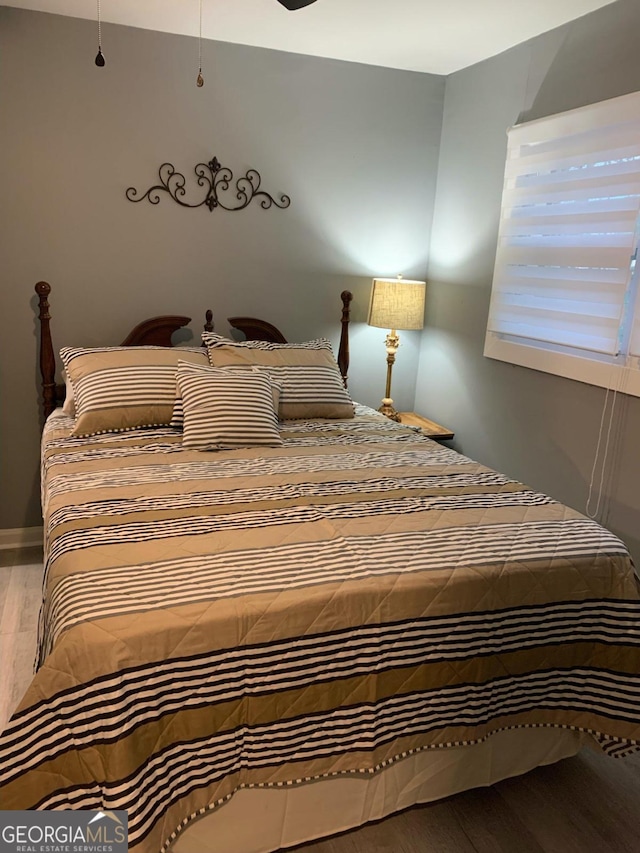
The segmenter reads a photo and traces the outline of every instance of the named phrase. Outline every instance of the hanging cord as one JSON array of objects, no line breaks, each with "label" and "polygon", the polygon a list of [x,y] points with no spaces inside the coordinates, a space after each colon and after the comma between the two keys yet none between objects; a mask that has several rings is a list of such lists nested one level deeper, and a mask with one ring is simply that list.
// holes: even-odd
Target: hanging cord
[{"label": "hanging cord", "polygon": [[202,0],[199,0],[199,27],[198,50],[198,63],[199,69],[196,82],[198,87],[201,88],[204,84],[204,79],[202,73]]},{"label": "hanging cord", "polygon": [[98,52],[95,58],[95,62],[96,66],[101,67],[105,66],[105,60],[102,52],[101,39],[101,9],[100,0],[97,0],[97,14],[98,36]]},{"label": "hanging cord", "polygon": [[[585,513],[592,519],[597,518],[600,512],[603,494],[605,477],[607,473],[607,462],[610,446],[618,393],[625,393],[629,374],[628,362],[630,349],[630,337],[632,333],[632,320],[633,314],[629,312],[633,302],[638,308],[637,279],[638,271],[637,264],[638,250],[639,222],[634,239],[636,247],[630,258],[629,277],[618,339],[618,353],[624,360],[620,366],[612,366],[603,406],[595,454],[591,474]],[[607,406],[610,393],[612,389],[614,374],[618,373],[613,393],[606,431],[606,438],[601,467],[597,498],[595,508],[591,509],[595,478],[605,426]],[[613,444],[620,440],[619,430]]]},{"label": "hanging cord", "polygon": [[[588,496],[586,504],[586,515],[595,520],[599,514],[602,500],[604,481],[607,468],[607,460],[609,452],[612,429],[618,393],[620,389],[621,379],[619,375],[616,387],[612,389],[612,384],[613,370],[606,392],[603,406],[596,449],[591,473]],[[595,509],[591,509],[596,471],[600,455],[600,451],[605,425],[605,420],[609,396],[612,391],[611,406],[606,431],[606,439],[602,461]],[[621,372],[626,375],[626,371]]]}]

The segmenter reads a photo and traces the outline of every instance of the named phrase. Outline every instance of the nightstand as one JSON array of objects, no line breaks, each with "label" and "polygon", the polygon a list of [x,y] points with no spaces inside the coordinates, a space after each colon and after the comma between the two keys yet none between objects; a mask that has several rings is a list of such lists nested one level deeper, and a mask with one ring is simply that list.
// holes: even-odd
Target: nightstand
[{"label": "nightstand", "polygon": [[399,414],[401,423],[416,427],[420,427],[423,434],[431,438],[438,440],[446,440],[453,439],[454,433],[445,427],[413,412],[400,412]]}]

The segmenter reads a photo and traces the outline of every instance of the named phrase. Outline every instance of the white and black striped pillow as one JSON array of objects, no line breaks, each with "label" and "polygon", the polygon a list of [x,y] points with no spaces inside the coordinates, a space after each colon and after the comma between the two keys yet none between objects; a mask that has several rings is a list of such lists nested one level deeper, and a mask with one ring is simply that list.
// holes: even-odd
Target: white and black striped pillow
[{"label": "white and black striped pillow", "polygon": [[223,367],[243,364],[258,366],[269,371],[273,378],[282,384],[278,417],[282,419],[317,418],[352,418],[354,414],[354,405],[346,389],[328,339],[320,339],[300,344],[281,344],[258,341],[233,342],[210,333],[204,333],[203,337],[212,367]]},{"label": "white and black striped pillow", "polygon": [[[178,385],[176,388],[176,396],[170,426],[174,428],[183,430],[184,420],[183,400]],[[212,368],[207,360],[206,364],[184,362],[180,362],[180,369],[193,371],[202,373],[206,373],[217,368]],[[281,386],[276,380],[272,384],[272,391],[275,411],[278,411],[279,401]],[[262,368],[245,365],[233,365],[224,369],[233,370],[246,373],[248,371],[257,372]]]},{"label": "white and black striped pillow", "polygon": [[277,409],[274,403],[274,387],[278,384],[264,371],[216,369],[210,368],[205,372],[179,366],[177,382],[184,409],[183,444],[184,449],[205,451],[254,446],[280,446],[283,442],[278,429]]},{"label": "white and black striped pillow", "polygon": [[180,360],[207,365],[207,354],[200,348],[142,347],[79,348],[64,347],[60,352],[67,375],[73,386],[76,417],[73,436],[86,436],[109,432],[120,432],[136,428],[170,424],[176,395],[176,376]]}]

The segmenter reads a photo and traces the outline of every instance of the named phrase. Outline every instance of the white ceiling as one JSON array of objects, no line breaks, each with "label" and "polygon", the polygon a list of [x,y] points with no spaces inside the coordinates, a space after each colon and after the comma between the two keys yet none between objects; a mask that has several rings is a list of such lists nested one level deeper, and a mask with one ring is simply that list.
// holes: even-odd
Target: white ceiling
[{"label": "white ceiling", "polygon": [[[499,53],[514,45],[613,2],[609,0],[318,0],[312,5],[294,12],[288,11],[275,0],[203,0],[203,34],[204,38],[415,71],[447,74]],[[197,36],[199,23],[199,0],[101,0],[102,21],[155,30]],[[97,0],[0,0],[0,5],[24,8],[95,20]],[[102,41],[107,52],[107,33]]]}]

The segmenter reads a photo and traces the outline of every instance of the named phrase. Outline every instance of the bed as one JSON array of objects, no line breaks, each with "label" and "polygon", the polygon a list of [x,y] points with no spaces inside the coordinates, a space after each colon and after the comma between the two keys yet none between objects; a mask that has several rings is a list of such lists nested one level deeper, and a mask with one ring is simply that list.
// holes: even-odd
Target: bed
[{"label": "bed", "polygon": [[[37,673],[0,740],[0,800],[4,809],[53,808],[128,810],[130,849],[147,853],[265,853],[354,827],[402,808],[493,782],[572,755],[586,744],[620,758],[640,748],[640,595],[628,549],[612,533],[575,511],[361,405],[348,417],[301,417],[277,422],[278,444],[205,451],[185,447],[194,367],[184,384],[184,430],[162,424],[78,437],[78,419],[61,410],[49,324],[49,285],[38,284],[45,422],[42,447],[45,578]],[[125,341],[135,356],[150,344],[167,346],[187,317],[145,320]],[[253,318],[236,318],[233,324],[255,341],[244,350],[281,357],[285,340],[276,328]],[[344,294],[339,370],[346,385],[350,294]],[[214,373],[229,369],[215,365],[215,337],[209,312],[206,325]],[[241,374],[263,390],[265,370],[252,367]],[[287,382],[269,390],[276,408]]]}]

